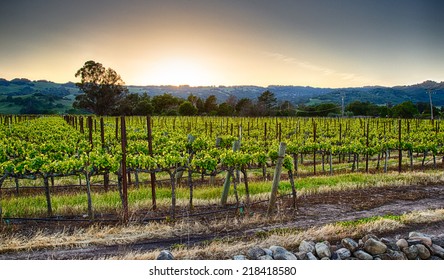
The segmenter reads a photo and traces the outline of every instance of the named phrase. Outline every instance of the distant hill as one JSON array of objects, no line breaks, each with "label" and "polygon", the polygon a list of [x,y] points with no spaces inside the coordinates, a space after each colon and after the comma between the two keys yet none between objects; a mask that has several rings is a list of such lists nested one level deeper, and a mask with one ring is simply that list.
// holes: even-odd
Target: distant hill
[{"label": "distant hill", "polygon": [[[432,98],[435,106],[444,106],[444,82],[437,83],[432,81],[426,81],[420,84],[404,86],[388,87],[375,86],[352,88],[320,88],[296,86],[286,86],[272,85],[267,87],[251,86],[220,86],[216,87],[208,86],[196,87],[186,86],[127,86],[130,92],[141,94],[145,92],[152,96],[168,93],[178,97],[186,98],[189,94],[193,94],[204,99],[211,95],[216,95],[218,102],[222,102],[232,95],[239,99],[244,98],[255,99],[263,92],[267,90],[273,92],[279,101],[287,100],[295,104],[305,103],[310,105],[329,102],[340,104],[343,95],[346,104],[356,100],[378,104],[397,104],[409,100],[414,103],[430,101],[426,90],[432,89],[433,93]],[[75,83],[71,82],[61,84],[43,80],[33,81],[23,78],[19,78],[8,81],[0,78],[0,113],[5,114],[34,113],[54,113],[61,114],[69,112],[73,113],[72,104],[76,95],[81,94]]]}]

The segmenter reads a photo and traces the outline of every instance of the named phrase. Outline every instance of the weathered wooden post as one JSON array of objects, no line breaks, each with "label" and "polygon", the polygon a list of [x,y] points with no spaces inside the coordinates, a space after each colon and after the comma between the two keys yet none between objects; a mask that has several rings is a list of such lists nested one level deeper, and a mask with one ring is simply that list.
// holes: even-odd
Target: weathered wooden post
[{"label": "weathered wooden post", "polygon": [[277,193],[279,185],[280,180],[280,176],[282,171],[283,162],[285,154],[286,147],[286,143],[282,142],[280,144],[277,162],[274,175],[273,182],[270,199],[268,209],[268,215],[271,215],[274,209],[277,197]]},{"label": "weathered wooden post", "polygon": [[[231,175],[232,171],[231,172],[232,167],[229,167],[229,169],[227,172],[226,177],[224,182],[224,186],[221,201],[221,205],[224,206],[226,205],[227,201],[230,184]],[[235,152],[239,150],[240,146],[240,141],[238,140],[233,143],[233,151]]]}]

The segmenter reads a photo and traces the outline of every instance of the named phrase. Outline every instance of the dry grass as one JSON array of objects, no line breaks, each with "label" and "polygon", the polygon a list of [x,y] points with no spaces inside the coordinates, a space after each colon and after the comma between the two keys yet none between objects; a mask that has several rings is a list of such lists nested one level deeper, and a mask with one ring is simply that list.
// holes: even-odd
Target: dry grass
[{"label": "dry grass", "polygon": [[[0,253],[27,250],[62,248],[76,248],[97,245],[105,245],[128,244],[143,240],[150,240],[183,237],[185,241],[188,235],[203,235],[225,230],[247,228],[253,226],[257,227],[279,221],[277,217],[273,220],[258,216],[241,220],[224,219],[211,225],[206,225],[196,222],[190,223],[183,221],[175,224],[169,223],[154,223],[146,225],[108,226],[93,226],[68,232],[64,231],[49,233],[40,230],[30,237],[4,234],[0,237]],[[279,245],[295,252],[302,240],[338,240],[346,237],[359,238],[368,233],[376,234],[403,228],[407,224],[444,221],[444,209],[440,209],[408,213],[395,220],[382,218],[372,221],[360,223],[352,226],[347,226],[339,223],[310,228],[305,230],[285,229],[276,230],[271,232],[258,234],[253,238],[242,240],[231,238],[216,240],[204,245],[188,247],[184,245],[173,246],[173,255],[178,259],[228,259],[237,254],[244,253],[250,248],[256,245],[267,247],[274,245]],[[122,256],[116,256],[111,259],[155,259],[161,250],[155,250],[147,252],[130,252]]]},{"label": "dry grass", "polygon": [[[312,240],[316,241],[329,240],[339,240],[346,237],[359,238],[369,233],[378,234],[403,228],[408,224],[414,223],[435,222],[444,220],[444,209],[430,210],[409,213],[401,216],[399,221],[391,219],[380,219],[373,221],[367,222],[351,227],[338,224],[330,224],[301,231],[290,231],[279,233],[270,234],[265,237],[253,239],[248,241],[228,240],[217,240],[206,245],[187,248],[182,247],[171,250],[176,259],[229,259],[238,254],[245,254],[248,249],[254,246],[268,247],[274,245],[279,245],[291,250],[296,251],[299,245],[302,240]],[[116,256],[110,259],[155,259],[160,252],[160,249],[148,252],[131,252],[122,256]]]},{"label": "dry grass", "polygon": [[[358,179],[354,181],[345,180],[334,184],[329,183],[315,188],[303,188],[298,191],[298,195],[308,195],[312,194],[359,189],[371,187],[386,187],[415,186],[439,184],[444,182],[444,174],[440,172],[431,171],[433,172],[412,172],[400,173],[396,172],[376,174],[359,174]],[[354,174],[350,174],[352,177]]]}]

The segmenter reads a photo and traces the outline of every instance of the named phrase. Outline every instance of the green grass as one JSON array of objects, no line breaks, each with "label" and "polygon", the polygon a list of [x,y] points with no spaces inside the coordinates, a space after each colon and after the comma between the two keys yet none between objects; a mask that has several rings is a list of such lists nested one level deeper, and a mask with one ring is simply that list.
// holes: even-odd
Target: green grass
[{"label": "green grass", "polygon": [[334,224],[343,227],[355,227],[359,225],[363,225],[372,222],[383,220],[390,220],[402,222],[402,215],[394,216],[396,215],[386,215],[382,216],[375,216],[363,218],[351,221],[341,221]]},{"label": "green grass", "polygon": [[[424,173],[399,173],[375,174],[355,173],[332,176],[321,176],[300,178],[295,181],[298,194],[308,194],[317,192],[369,187],[435,183],[444,181],[441,171],[429,171]],[[2,198],[3,217],[26,217],[45,216],[47,211],[46,199],[43,193],[38,195]],[[74,194],[55,194],[51,196],[54,215],[87,214],[87,197],[85,191]],[[115,212],[121,210],[121,201],[118,191],[110,191],[108,192],[96,192],[92,194],[93,208],[95,212]],[[139,209],[146,209],[151,207],[151,191],[149,186],[142,185],[139,189],[129,189],[128,194],[129,209],[134,212]],[[207,186],[194,188],[194,200],[196,204],[213,204],[219,202],[223,187]],[[272,181],[266,182],[249,182],[250,196],[261,195],[266,195],[270,192]],[[156,189],[158,206],[168,208],[171,204],[171,190],[168,186]],[[189,189],[185,187],[176,188],[177,205],[188,205],[189,195]],[[287,181],[281,181],[279,189],[279,194],[286,194],[291,193],[291,184]],[[242,183],[237,186],[238,193],[241,201],[245,200],[245,187]],[[234,201],[234,192],[233,185],[230,185],[229,201]]]}]

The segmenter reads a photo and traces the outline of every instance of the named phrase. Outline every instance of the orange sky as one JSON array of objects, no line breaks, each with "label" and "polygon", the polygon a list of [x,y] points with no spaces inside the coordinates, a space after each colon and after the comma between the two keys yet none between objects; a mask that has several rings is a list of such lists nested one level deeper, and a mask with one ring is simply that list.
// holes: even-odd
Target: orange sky
[{"label": "orange sky", "polygon": [[115,0],[79,1],[54,0],[32,1],[18,0],[3,2],[0,17],[0,77],[10,79],[17,77],[51,80],[57,82],[75,81],[74,73],[88,60],[95,60],[117,71],[127,84],[136,85],[186,84],[193,85],[304,85],[324,87],[345,87],[371,85],[395,85],[412,84],[428,80],[443,81],[444,71],[442,65],[444,59],[443,18],[438,13],[444,9],[443,1],[391,0],[355,1],[349,0],[327,1],[254,0],[248,1],[183,0],[145,1],[140,0],[120,1]]}]

